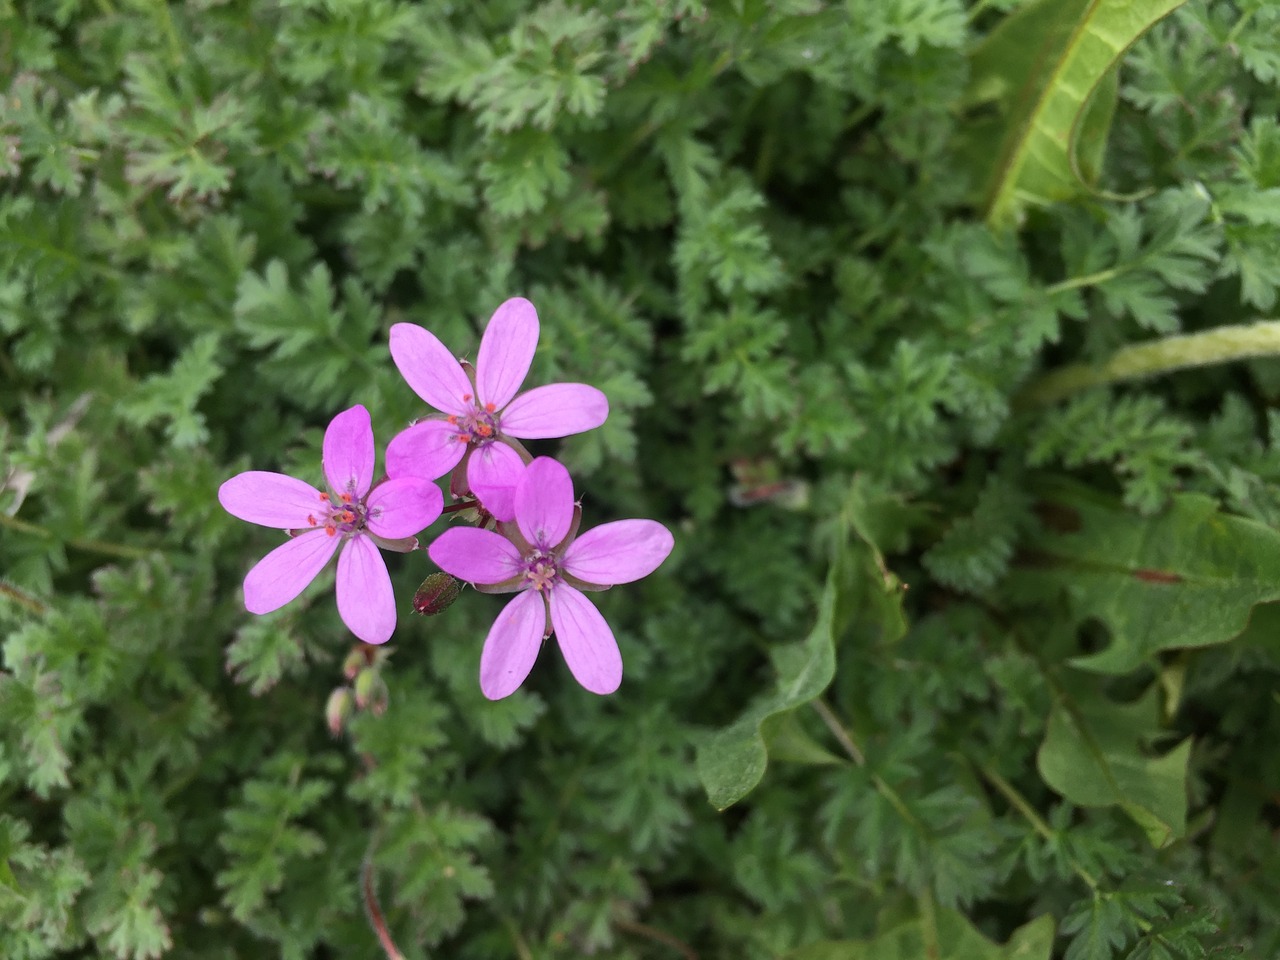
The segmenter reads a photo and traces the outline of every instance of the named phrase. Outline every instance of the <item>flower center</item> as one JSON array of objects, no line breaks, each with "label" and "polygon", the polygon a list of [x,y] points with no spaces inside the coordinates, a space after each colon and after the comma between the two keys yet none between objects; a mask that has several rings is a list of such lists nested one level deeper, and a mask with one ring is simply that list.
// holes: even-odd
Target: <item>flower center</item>
[{"label": "flower center", "polygon": [[492,403],[480,405],[471,394],[464,394],[463,401],[472,405],[466,414],[448,416],[448,422],[457,428],[456,441],[464,443],[473,443],[478,446],[491,442],[498,432],[500,420]]},{"label": "flower center", "polygon": [[336,501],[327,493],[318,493],[320,504],[317,510],[306,518],[312,528],[323,527],[328,536],[335,536],[339,534],[346,536],[359,532],[364,526],[366,519],[366,511],[363,503],[356,500],[351,493],[341,493]]},{"label": "flower center", "polygon": [[555,556],[548,551],[536,550],[525,557],[525,578],[532,589],[543,591],[552,587],[558,578],[557,562]]}]

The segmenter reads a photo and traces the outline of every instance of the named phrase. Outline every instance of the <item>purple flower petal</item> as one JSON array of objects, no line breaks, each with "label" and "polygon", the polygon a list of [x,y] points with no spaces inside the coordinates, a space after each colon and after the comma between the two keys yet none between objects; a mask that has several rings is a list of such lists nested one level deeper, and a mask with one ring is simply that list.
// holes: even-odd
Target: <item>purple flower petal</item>
[{"label": "purple flower petal", "polygon": [[481,341],[476,364],[476,374],[479,399],[486,405],[492,404],[494,409],[501,410],[513,397],[527,374],[535,352],[539,336],[539,324],[535,307],[527,300],[519,297],[509,299],[499,306],[490,319]]},{"label": "purple flower petal", "polygon": [[255,614],[264,614],[276,610],[296,598],[324,567],[340,543],[340,539],[318,530],[294,537],[271,551],[247,573],[243,586],[246,609]]},{"label": "purple flower petal", "polygon": [[218,492],[218,501],[230,514],[245,521],[279,529],[302,528],[309,526],[308,517],[326,505],[319,490],[301,480],[279,473],[264,471],[247,471],[230,478],[221,485]]},{"label": "purple flower petal", "polygon": [[566,584],[560,583],[553,588],[550,599],[551,615],[558,644],[573,676],[588,691],[602,695],[616,692],[621,682],[623,665],[619,649],[610,627],[594,605],[581,592]]},{"label": "purple flower petal", "polygon": [[454,527],[445,531],[427,549],[432,561],[444,571],[469,583],[494,584],[510,579],[523,569],[523,561],[517,548],[506,538],[495,532],[471,527]]},{"label": "purple flower petal", "polygon": [[666,527],[656,521],[644,519],[628,519],[605,524],[583,533],[571,543],[564,553],[562,569],[568,573],[592,585],[613,585],[627,583],[643,578],[654,571],[670,554],[674,543],[673,536]]},{"label": "purple flower petal", "polygon": [[568,532],[573,518],[574,496],[572,481],[566,467],[550,457],[537,457],[527,466],[516,489],[515,502],[515,514],[517,525],[530,544],[546,549],[557,545]]},{"label": "purple flower petal", "polygon": [[394,362],[411,389],[426,402],[436,409],[448,414],[466,414],[472,406],[462,398],[473,393],[471,383],[457,360],[432,333],[417,325],[397,322],[390,330],[390,349]]},{"label": "purple flower petal", "polygon": [[534,439],[557,438],[583,432],[599,426],[607,419],[609,408],[606,396],[597,388],[577,383],[556,383],[535,388],[518,396],[501,413],[500,425],[502,432],[519,439]]},{"label": "purple flower petal", "polygon": [[516,451],[505,443],[492,442],[474,450],[467,464],[467,482],[471,489],[480,499],[486,510],[499,520],[506,522],[515,519],[515,490],[525,471],[524,461]]},{"label": "purple flower petal", "polygon": [[522,592],[509,602],[499,614],[486,638],[481,658],[480,673],[481,690],[488,699],[495,700],[502,699],[514,692],[527,677],[537,657],[546,629],[545,606],[541,592],[529,590]]},{"label": "purple flower petal", "polygon": [[450,472],[462,458],[467,449],[467,443],[458,441],[459,432],[456,427],[446,421],[432,419],[416,423],[395,436],[388,446],[386,454],[386,467],[388,475],[393,478],[410,476],[433,480]]},{"label": "purple flower petal", "polygon": [[348,540],[339,556],[336,583],[337,607],[342,620],[359,639],[370,644],[382,644],[390,638],[396,626],[396,612],[391,580],[381,554],[367,537],[357,535]]},{"label": "purple flower petal", "polygon": [[434,482],[417,477],[404,477],[385,481],[371,491],[366,502],[367,510],[366,528],[373,534],[391,540],[414,536],[440,517],[443,506],[443,494]]},{"label": "purple flower petal", "polygon": [[363,405],[357,405],[333,417],[325,432],[323,444],[323,467],[327,481],[336,494],[348,493],[359,499],[367,492],[372,482],[375,458],[374,439],[369,412]]}]

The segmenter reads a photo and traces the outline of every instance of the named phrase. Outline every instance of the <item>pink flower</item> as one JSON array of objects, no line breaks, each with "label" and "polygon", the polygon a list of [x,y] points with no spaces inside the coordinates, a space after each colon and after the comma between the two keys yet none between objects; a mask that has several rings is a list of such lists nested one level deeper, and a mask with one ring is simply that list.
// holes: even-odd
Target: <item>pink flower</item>
[{"label": "pink flower", "polygon": [[554,632],[570,671],[581,685],[595,694],[611,694],[621,683],[622,663],[617,643],[606,621],[582,592],[635,581],[656,570],[673,548],[673,535],[659,522],[641,519],[622,520],[602,525],[575,539],[580,511],[575,505],[572,481],[565,467],[551,458],[538,457],[524,471],[513,493],[515,524],[500,524],[501,533],[477,528],[455,528],[445,531],[429,548],[429,556],[443,570],[488,592],[519,592],[500,613],[486,639],[481,657],[480,682],[484,696],[496,700],[512,694],[529,674],[543,640]]},{"label": "pink flower", "polygon": [[410,544],[388,542],[410,539],[440,516],[443,505],[443,495],[434,483],[418,477],[403,477],[373,485],[375,450],[370,414],[359,404],[333,418],[324,435],[323,469],[330,490],[323,493],[304,481],[274,472],[248,471],[227,480],[218,490],[219,503],[232,515],[252,523],[289,530],[291,539],[265,556],[249,571],[244,582],[244,604],[251,613],[266,614],[295,599],[339,550],[336,586],[337,606],[343,621],[360,640],[378,645],[388,640],[396,627],[396,612],[390,577],[374,541],[389,549],[413,549]]},{"label": "pink flower", "polygon": [[410,323],[397,323],[390,330],[391,357],[413,391],[442,414],[420,421],[396,436],[387,447],[387,467],[390,477],[417,476],[435,479],[458,467],[451,487],[456,495],[472,490],[496,519],[510,521],[514,516],[513,493],[528,457],[517,440],[555,438],[583,432],[601,425],[608,416],[608,400],[600,390],[582,383],[548,384],[516,395],[530,367],[539,337],[539,323],[535,307],[524,298],[511,298],[498,307],[483,334],[474,370],[459,363],[431,332]]}]

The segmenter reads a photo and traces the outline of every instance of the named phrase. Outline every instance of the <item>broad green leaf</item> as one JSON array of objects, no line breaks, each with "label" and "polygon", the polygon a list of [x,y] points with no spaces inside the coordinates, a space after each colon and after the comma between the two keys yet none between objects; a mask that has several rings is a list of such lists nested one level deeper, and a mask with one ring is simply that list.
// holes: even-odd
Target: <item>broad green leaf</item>
[{"label": "broad green leaf", "polygon": [[1077,675],[1060,685],[1049,717],[1048,732],[1037,756],[1038,769],[1047,784],[1075,804],[1089,807],[1119,805],[1141,826],[1154,846],[1161,847],[1186,834],[1186,776],[1191,744],[1189,737],[1164,755],[1153,756],[1145,745],[1160,735],[1158,685],[1152,685],[1137,701],[1122,704],[1109,700],[1097,688],[1096,681]]},{"label": "broad green leaf", "polygon": [[1128,0],[1119,3],[1100,0],[1037,0],[1010,14],[975,50],[971,58],[970,105],[994,104],[1000,115],[993,124],[973,123],[973,142],[984,145],[974,156],[986,219],[994,228],[1014,224],[1026,204],[1042,204],[1071,197],[1081,190],[1081,176],[1091,176],[1098,168],[1117,92],[1113,69],[1121,56],[1149,27],[1178,7],[1185,0]]},{"label": "broad green leaf", "polygon": [[817,742],[804,728],[795,712],[789,711],[770,718],[762,725],[761,733],[765,741],[768,756],[771,760],[814,765],[828,765],[839,764],[846,761]]},{"label": "broad green leaf", "polygon": [[1050,960],[1055,929],[1052,915],[1043,915],[1016,930],[1004,946],[989,941],[959,911],[939,910],[931,930],[924,918],[914,919],[891,930],[872,940],[823,941],[809,945],[786,955],[786,960],[919,960],[924,957],[940,960]]},{"label": "broad green leaf", "polygon": [[[860,519],[867,506],[861,487],[855,483],[839,516],[834,556],[819,600],[817,621],[805,640],[773,649],[771,654],[778,677],[775,690],[757,699],[736,722],[707,736],[697,749],[697,771],[711,803],[721,811],[747,795],[762,780],[769,757],[767,742],[778,743],[781,759],[797,760],[794,738],[790,738],[783,719],[792,711],[819,696],[832,681],[835,669],[835,643],[855,614],[875,620],[888,636],[900,635],[902,629],[901,592],[897,579],[885,569],[878,550],[855,533],[866,527]],[[815,758],[811,749],[803,752],[812,763]]]},{"label": "broad green leaf", "polygon": [[773,718],[792,710],[820,695],[830,683],[834,675],[835,660],[834,649],[836,595],[846,587],[845,564],[837,561],[832,566],[820,599],[818,620],[808,637],[797,645],[775,651],[774,660],[779,675],[777,690],[757,700],[733,725],[709,735],[699,746],[697,752],[697,770],[710,801],[717,809],[723,810],[749,793],[763,778],[768,758],[762,727]]},{"label": "broad green leaf", "polygon": [[1245,630],[1254,604],[1280,599],[1280,533],[1252,520],[1221,514],[1212,500],[1200,495],[1175,495],[1169,508],[1155,517],[1142,517],[1124,510],[1118,502],[1078,487],[1062,487],[1042,498],[1040,506],[1050,528],[1028,543],[1030,563],[1017,571],[1009,582],[1017,589],[1042,594],[1064,590],[1075,622],[1097,617],[1110,629],[1111,644],[1100,652],[1074,660],[1075,665],[1101,673],[1122,674],[1151,661],[1161,650],[1218,645]]}]

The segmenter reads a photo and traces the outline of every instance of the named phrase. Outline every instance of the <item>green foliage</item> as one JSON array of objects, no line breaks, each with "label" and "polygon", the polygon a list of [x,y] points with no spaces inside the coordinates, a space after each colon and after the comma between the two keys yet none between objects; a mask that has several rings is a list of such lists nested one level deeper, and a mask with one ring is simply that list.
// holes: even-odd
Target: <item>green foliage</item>
[{"label": "green foliage", "polygon": [[248,781],[244,787],[241,802],[225,813],[226,830],[221,835],[220,844],[228,855],[227,866],[215,877],[224,902],[234,918],[257,932],[268,934],[278,922],[266,908],[270,896],[280,891],[288,877],[306,869],[306,862],[326,851],[324,839],[314,831],[295,822],[311,811],[332,789],[332,783],[318,779],[302,779],[303,767],[283,755],[265,762],[264,771],[272,776]]},{"label": "green foliage", "polygon": [[855,599],[877,592],[890,593],[897,583],[882,583],[874,561],[872,545],[849,539],[857,528],[856,514],[865,508],[862,491],[856,485],[849,493],[840,512],[839,529],[827,579],[820,598],[817,623],[804,641],[770,651],[778,676],[776,690],[756,700],[744,715],[728,728],[713,733],[698,746],[698,771],[712,805],[724,810],[750,792],[764,775],[768,754],[764,742],[775,734],[790,712],[819,696],[831,681],[834,673],[835,645],[848,626]]},{"label": "green foliage", "polygon": [[1118,804],[1142,827],[1153,844],[1160,847],[1184,836],[1186,828],[1186,773],[1191,744],[1188,739],[1157,758],[1143,755],[1143,749],[1161,735],[1156,688],[1150,688],[1133,703],[1119,704],[1098,696],[1086,686],[1063,681],[1055,690],[1055,703],[1050,716],[1046,738],[1037,756],[1038,768],[1046,783],[1072,802],[1084,807]]},{"label": "green foliage", "polygon": [[[837,958],[1133,960],[1280,955],[1280,857],[1271,834],[1280,787],[1280,596],[1275,589],[1280,508],[1280,376],[1267,349],[1144,370],[1146,379],[1046,395],[1036,390],[1056,368],[1099,370],[1123,347],[1167,345],[1169,334],[1255,331],[1280,301],[1280,14],[1266,0],[846,0],[641,0],[77,2],[0,3],[0,958],[383,958],[372,914],[404,957]],[[216,502],[218,485],[242,469],[280,470],[320,483],[322,427],[351,403],[369,407],[380,447],[425,409],[389,362],[388,327],[414,321],[473,361],[488,312],[512,294],[533,299],[543,327],[528,383],[591,382],[611,403],[602,429],[530,447],[570,466],[588,526],[636,515],[662,520],[677,548],[656,576],[594,595],[621,644],[626,680],[605,699],[574,685],[551,638],[524,690],[495,704],[477,690],[480,647],[502,601],[467,589],[438,617],[411,615],[408,600],[432,567],[422,551],[388,556],[401,621],[375,666],[335,617],[330,572],[277,614],[246,613],[240,582],[283,534],[234,521]],[[364,673],[386,694],[330,722],[325,701]]]},{"label": "green foliage", "polygon": [[1121,675],[1145,663],[1154,665],[1160,651],[1222,643],[1245,628],[1253,605],[1280,597],[1275,571],[1280,565],[1280,533],[1253,521],[1220,514],[1211,500],[1199,495],[1178,496],[1164,514],[1145,519],[1124,513],[1105,498],[1079,489],[1046,490],[1042,503],[1047,528],[1028,545],[1035,551],[1035,563],[1017,575],[1016,589],[1039,597],[1063,591],[1074,624],[1094,617],[1108,627],[1112,641],[1104,650],[1076,660],[1081,667]]},{"label": "green foliage", "polygon": [[975,133],[996,141],[995,160],[983,186],[981,204],[991,225],[1004,228],[1017,219],[1026,205],[1067,198],[1079,192],[1079,175],[1075,153],[1084,129],[1093,121],[1092,135],[1104,141],[1113,88],[1101,90],[1118,56],[1155,22],[1182,4],[1186,0],[1143,0],[1120,7],[1094,4],[1081,0],[1039,0],[1023,5],[991,32],[972,54],[973,72],[968,100],[976,104],[996,102],[1001,114],[998,124],[975,124]]},{"label": "green foliage", "polygon": [[913,920],[895,927],[872,941],[830,941],[811,945],[787,955],[787,960],[907,960],[925,955],[937,957],[941,960],[958,960],[970,958],[977,960],[1048,960],[1052,950],[1053,924],[1050,917],[1041,917],[1018,929],[1003,947],[988,940],[961,914],[947,910],[925,919]]},{"label": "green foliage", "polygon": [[1178,472],[1202,466],[1201,454],[1191,444],[1192,428],[1172,415],[1158,396],[1146,395],[1111,397],[1103,390],[1083,394],[1043,416],[1027,458],[1031,467],[1058,463],[1070,469],[1089,464],[1111,464],[1124,489],[1124,503],[1144,513],[1151,514],[1166,504],[1181,480]]}]

